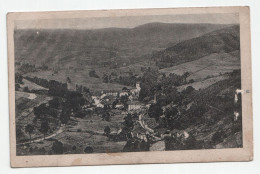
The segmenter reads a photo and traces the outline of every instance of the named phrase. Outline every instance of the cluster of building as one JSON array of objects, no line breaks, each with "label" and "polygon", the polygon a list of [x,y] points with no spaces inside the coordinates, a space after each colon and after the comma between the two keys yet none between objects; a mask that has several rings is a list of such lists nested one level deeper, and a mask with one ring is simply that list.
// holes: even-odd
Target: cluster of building
[{"label": "cluster of building", "polygon": [[[144,107],[145,105],[138,101],[139,95],[141,90],[140,83],[136,83],[136,87],[132,89],[129,89],[125,87],[121,90],[123,91],[104,90],[100,92],[100,95],[92,96],[93,104],[93,105],[97,107],[104,108],[106,104],[112,108],[113,103],[116,102],[115,106],[113,106],[117,109],[127,109],[128,111],[137,110],[138,110]],[[120,100],[121,96],[122,97],[124,96],[128,99],[127,102],[127,107],[129,108],[125,108],[125,106]]]}]

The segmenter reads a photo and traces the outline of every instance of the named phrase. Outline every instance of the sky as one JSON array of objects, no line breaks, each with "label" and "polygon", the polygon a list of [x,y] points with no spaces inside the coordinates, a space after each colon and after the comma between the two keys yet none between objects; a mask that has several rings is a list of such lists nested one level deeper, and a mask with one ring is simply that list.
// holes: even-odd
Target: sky
[{"label": "sky", "polygon": [[142,16],[133,16],[111,17],[107,17],[85,18],[81,18],[59,19],[51,19],[29,20],[23,20],[15,21],[15,28],[18,29],[77,29],[96,29],[116,27],[117,28],[131,28],[148,23],[158,22],[167,23],[201,23],[224,24],[239,24],[239,18],[238,14],[232,13],[225,14],[221,14],[197,14],[175,15],[164,15]]}]

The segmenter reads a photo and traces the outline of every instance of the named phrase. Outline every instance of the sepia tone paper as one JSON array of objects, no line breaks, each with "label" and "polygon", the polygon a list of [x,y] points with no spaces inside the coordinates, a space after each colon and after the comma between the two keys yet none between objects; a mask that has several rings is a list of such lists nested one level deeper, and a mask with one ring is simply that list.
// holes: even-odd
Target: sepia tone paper
[{"label": "sepia tone paper", "polygon": [[[89,165],[130,164],[159,163],[199,162],[234,161],[253,161],[252,93],[251,62],[250,17],[248,7],[211,7],[203,8],[150,9],[49,12],[7,13],[9,84],[10,130],[10,145],[11,167],[66,166]],[[171,101],[164,105],[160,104],[160,108],[151,114],[151,107],[156,107],[160,99],[169,97],[171,92],[166,93],[161,89],[144,92],[145,87],[144,74],[150,72],[157,68],[162,78],[180,78],[179,83],[173,82],[174,86],[179,90],[175,95],[185,96],[181,99],[189,102]],[[48,81],[49,86],[41,85],[34,77],[61,82],[66,82],[66,95],[79,91],[85,98],[84,105],[68,99],[75,97],[62,96],[55,86],[52,90]],[[117,76],[107,79],[106,74],[112,70],[124,77],[128,77],[133,75],[124,75],[120,69],[128,68],[136,74],[134,82],[119,80]],[[241,69],[241,88],[235,89],[236,84],[231,84],[217,94],[211,89],[220,88],[236,78]],[[49,102],[56,97],[60,99],[63,106],[52,109]],[[103,94],[116,97],[97,104],[95,97],[102,98]],[[104,102],[120,100],[118,103],[106,110]],[[214,101],[221,101],[229,103],[233,106],[224,108],[223,103],[214,103]],[[202,95],[210,95],[213,99],[200,104],[205,100]],[[158,126],[150,129],[148,120],[152,120]],[[47,111],[37,110],[41,104],[46,104]],[[143,66],[143,71],[139,75],[135,68]],[[190,118],[195,115],[194,121],[185,121],[184,117]],[[124,105],[123,101],[124,91],[128,97]],[[87,104],[86,93],[90,95],[91,101]],[[172,108],[171,113],[167,117],[167,107]],[[52,118],[50,111],[57,112],[56,117]],[[65,121],[61,119],[67,113],[69,120]],[[127,125],[128,114],[133,125]],[[174,23],[179,25],[180,29],[175,31]],[[87,81],[81,80],[84,76],[89,76]],[[91,92],[84,91],[84,85]],[[130,30],[136,31],[132,36]],[[23,80],[19,80],[18,72]],[[108,124],[109,130],[104,130]],[[123,130],[129,131],[124,135]],[[135,147],[130,144],[138,143]],[[174,54],[168,50],[175,50]],[[229,97],[227,102],[224,97]],[[195,74],[201,72],[201,76]],[[185,72],[189,73],[186,78]],[[212,65],[207,63],[213,61]],[[151,100],[146,102],[145,98]],[[169,29],[165,28],[174,25]],[[143,149],[141,143],[145,145]],[[79,117],[82,112],[83,116]]]}]

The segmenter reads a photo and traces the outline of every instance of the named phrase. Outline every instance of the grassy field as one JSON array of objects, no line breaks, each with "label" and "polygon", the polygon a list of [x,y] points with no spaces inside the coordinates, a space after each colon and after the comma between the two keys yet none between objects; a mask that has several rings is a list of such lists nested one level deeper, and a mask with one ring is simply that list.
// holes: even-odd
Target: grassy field
[{"label": "grassy field", "polygon": [[185,73],[185,72],[189,72],[191,74],[188,78],[188,80],[192,79],[196,81],[198,81],[202,80],[208,76],[215,76],[221,74],[219,73],[223,74],[227,72],[231,72],[235,69],[240,69],[240,56],[239,51],[233,51],[235,52],[227,53],[221,53],[217,54],[215,53],[208,56],[203,57],[197,60],[185,63],[175,66],[168,68],[161,69],[160,72],[167,74],[173,73],[181,75]]},{"label": "grassy field", "polygon": [[[40,127],[40,123],[39,122],[33,123],[35,116],[33,112],[33,108],[43,103],[47,103],[48,101],[52,99],[52,97],[31,93],[17,91],[15,92],[16,102],[16,106],[15,110],[16,114],[16,129],[19,129],[20,134],[17,138],[17,143],[27,141],[29,140],[29,136],[25,131],[25,127],[27,124],[31,124],[35,126],[36,126],[36,128],[33,133],[32,135],[32,139],[44,136],[39,132],[38,128]],[[56,126],[54,125],[50,122],[50,125],[51,129],[55,129]]]},{"label": "grassy field", "polygon": [[184,85],[177,87],[178,91],[182,91],[182,90],[187,88],[185,87],[191,86],[195,89],[197,90],[202,89],[204,89],[219,81],[226,79],[227,79],[227,76],[221,75],[223,76],[219,76],[203,80],[192,83],[185,85]]},{"label": "grassy field", "polygon": [[22,88],[28,87],[29,90],[47,90],[47,89],[34,83],[29,81],[25,79],[24,78],[22,82],[24,83],[19,86]]},{"label": "grassy field", "polygon": [[15,93],[16,111],[16,118],[19,122],[20,119],[25,119],[23,118],[32,111],[34,107],[39,105],[43,103],[47,103],[48,101],[52,99],[53,98],[45,95],[42,95],[31,93],[16,91]]}]

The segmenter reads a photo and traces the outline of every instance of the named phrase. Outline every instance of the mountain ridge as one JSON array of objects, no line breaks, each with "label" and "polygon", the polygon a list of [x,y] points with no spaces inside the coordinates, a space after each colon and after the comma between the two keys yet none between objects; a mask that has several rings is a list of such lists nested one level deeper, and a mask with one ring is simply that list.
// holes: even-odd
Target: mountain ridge
[{"label": "mountain ridge", "polygon": [[[76,61],[80,66],[83,62],[87,64],[104,62],[109,61],[115,56],[118,60],[122,58],[122,62],[130,63],[138,61],[138,59],[142,59],[143,56],[168,47],[168,44],[172,44],[208,33],[227,26],[229,25],[201,24],[185,24],[149,23],[133,28],[115,28],[92,30],[72,30],[68,29],[58,30],[41,30],[37,29],[21,30],[15,30],[14,34],[15,46],[15,59],[18,61],[23,61],[38,64],[47,64],[51,66],[56,63],[60,63],[65,58],[72,61]],[[100,50],[95,50],[96,48],[100,48]]]}]

